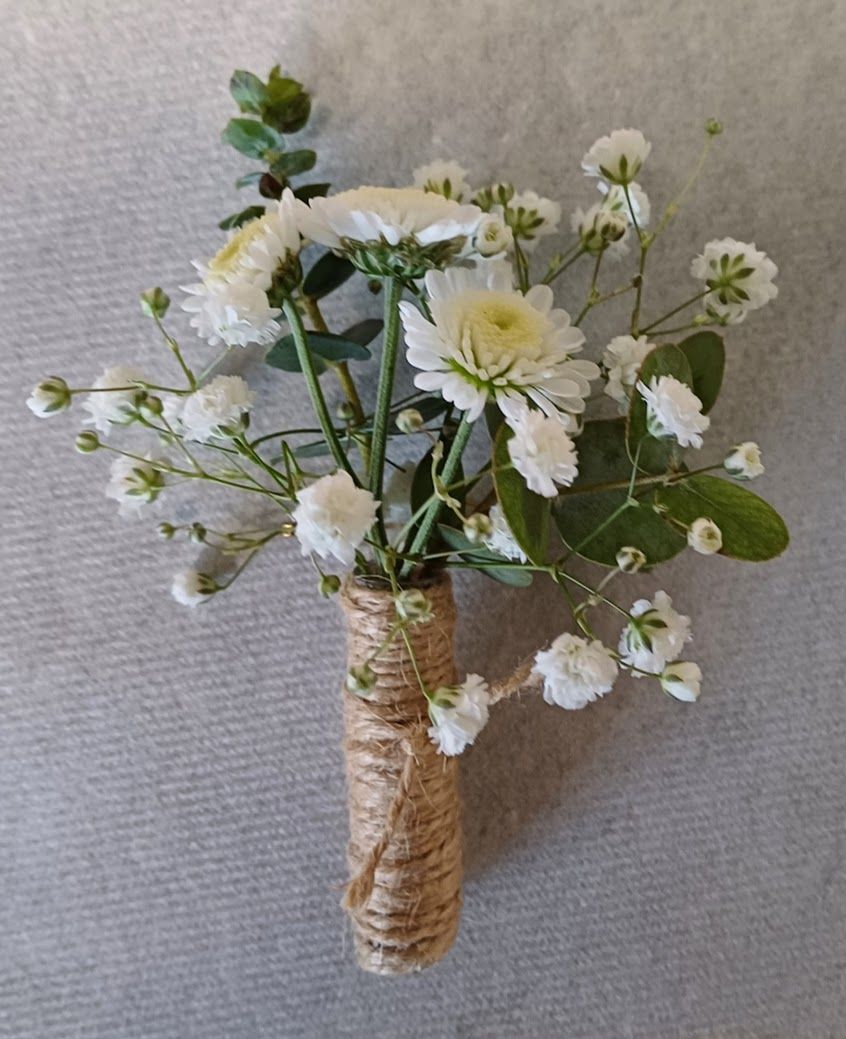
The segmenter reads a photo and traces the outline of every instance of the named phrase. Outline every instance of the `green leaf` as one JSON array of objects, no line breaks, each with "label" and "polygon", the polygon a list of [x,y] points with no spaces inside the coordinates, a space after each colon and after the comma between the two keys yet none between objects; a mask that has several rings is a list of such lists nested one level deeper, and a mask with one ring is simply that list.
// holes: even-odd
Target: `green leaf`
[{"label": "green leaf", "polygon": [[702,403],[702,411],[707,414],[713,407],[717,399],[722,383],[725,364],[725,349],[722,337],[711,331],[704,331],[693,334],[677,345],[687,359],[691,370],[693,390]]},{"label": "green leaf", "polygon": [[281,150],[282,142],[278,134],[271,128],[255,120],[244,118],[235,118],[230,120],[221,135],[224,142],[229,144],[239,152],[253,158],[264,158],[267,152],[275,150]]},{"label": "green leaf", "polygon": [[310,96],[296,80],[280,75],[278,68],[274,68],[270,74],[266,89],[266,98],[262,110],[262,118],[266,123],[282,133],[295,133],[302,129],[306,124],[310,115],[311,105]]},{"label": "green leaf", "polygon": [[[639,468],[648,472],[660,473],[666,470],[671,456],[677,445],[674,440],[654,438],[647,431],[647,404],[636,388],[632,394],[627,423],[627,442],[629,458],[633,461],[640,445],[638,460]],[[676,346],[666,344],[655,348],[645,358],[638,374],[638,380],[649,386],[653,377],[669,375],[692,387],[692,374],[687,358]]]},{"label": "green leaf", "polygon": [[265,174],[261,171],[254,171],[243,176],[237,179],[235,183],[236,188],[240,189],[258,184],[261,179]]},{"label": "green leaf", "polygon": [[327,252],[316,262],[307,275],[303,284],[303,293],[315,299],[320,299],[332,292],[346,282],[355,272],[355,268],[347,259],[337,256],[333,253]]},{"label": "green leaf", "polygon": [[383,326],[383,319],[372,318],[366,319],[345,330],[341,335],[346,339],[362,346],[367,346],[381,333]]},{"label": "green leaf", "polygon": [[263,107],[267,100],[267,91],[263,82],[254,74],[244,70],[236,70],[232,75],[229,86],[231,94],[238,105],[241,111],[260,115]]},{"label": "green leaf", "polygon": [[313,183],[315,184],[304,185],[297,188],[293,189],[293,193],[296,198],[306,203],[312,198],[326,196],[331,186],[330,183]]},{"label": "green leaf", "polygon": [[744,487],[732,482],[708,475],[697,475],[669,487],[662,487],[656,494],[657,501],[667,509],[667,516],[688,527],[698,517],[707,517],[714,521],[722,532],[723,542],[721,554],[737,559],[751,561],[764,561],[775,557],[785,550],[789,542],[789,535],[784,521],[770,505]]},{"label": "green leaf", "polygon": [[[327,369],[325,361],[336,362],[353,360],[358,362],[371,358],[371,351],[365,346],[342,336],[329,333],[307,332],[308,347],[314,358],[316,371],[320,374]],[[289,334],[277,340],[265,358],[266,364],[293,373],[301,371],[300,364],[293,335]]]},{"label": "green leaf", "polygon": [[496,566],[497,562],[504,563],[504,557],[473,544],[460,531],[439,523],[438,530],[442,540],[475,569],[496,581],[504,584],[519,587],[526,587],[531,584],[534,576],[532,572],[515,566]]},{"label": "green leaf", "polygon": [[230,215],[219,222],[218,227],[223,230],[228,230],[239,227],[251,220],[264,215],[265,213],[265,207],[258,205],[248,207],[241,211]]},{"label": "green leaf", "polygon": [[554,508],[554,517],[562,539],[572,550],[590,538],[577,552],[585,558],[607,566],[616,566],[616,553],[624,546],[638,547],[645,555],[649,566],[665,561],[675,555],[685,547],[686,539],[665,523],[653,509],[654,492],[643,497],[639,506],[626,508],[619,517],[595,535],[591,536],[627,499],[627,485],[619,489],[579,494],[579,490],[610,483],[627,483],[630,478],[632,466],[627,453],[624,421],[620,419],[587,422],[576,442],[579,459],[579,474],[571,489],[559,495]]},{"label": "green leaf", "polygon": [[507,444],[513,433],[507,425],[503,425],[498,432],[493,446],[494,484],[498,500],[506,520],[517,542],[531,561],[541,565],[545,564],[549,534],[551,501],[530,491],[521,475],[512,468]]},{"label": "green leaf", "polygon": [[271,173],[277,180],[284,181],[293,176],[306,172],[314,167],[317,159],[316,153],[312,150],[306,149],[279,153],[270,157],[269,168]]}]

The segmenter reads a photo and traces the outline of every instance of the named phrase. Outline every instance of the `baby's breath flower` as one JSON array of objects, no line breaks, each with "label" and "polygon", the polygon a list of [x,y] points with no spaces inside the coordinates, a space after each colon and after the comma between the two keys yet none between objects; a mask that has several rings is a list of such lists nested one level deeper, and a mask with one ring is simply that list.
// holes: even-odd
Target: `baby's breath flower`
[{"label": "baby's breath flower", "polygon": [[651,214],[651,207],[649,199],[646,193],[638,183],[634,181],[628,184],[628,199],[626,195],[626,191],[622,185],[618,184],[609,185],[600,179],[597,184],[599,190],[605,197],[602,205],[607,209],[623,216],[628,223],[632,223],[632,210],[638,228],[642,230],[649,225]]},{"label": "baby's breath flower", "polygon": [[481,676],[471,673],[459,687],[441,687],[432,694],[429,703],[429,717],[433,724],[428,730],[429,737],[441,753],[448,756],[458,755],[471,745],[488,720],[490,695],[487,684]]},{"label": "baby's breath flower", "polygon": [[778,287],[772,282],[779,269],[765,253],[756,249],[755,245],[727,238],[707,243],[702,253],[692,261],[691,275],[704,282],[709,291],[705,298],[704,304],[709,313],[724,324],[737,324],[744,320],[748,312],[759,309],[778,295]]},{"label": "baby's breath flower", "polygon": [[97,391],[90,394],[82,406],[88,413],[87,423],[94,425],[99,432],[105,434],[109,432],[111,424],[125,425],[137,418],[137,404],[143,396],[143,389],[132,386],[134,382],[145,381],[144,374],[136,366],[118,365],[106,369],[93,383],[93,389]]},{"label": "baby's breath flower", "polygon": [[467,171],[454,160],[436,160],[413,171],[413,181],[414,187],[460,202],[470,198],[472,190],[466,179]]},{"label": "baby's breath flower", "polygon": [[463,525],[463,532],[468,541],[474,544],[484,543],[485,539],[491,535],[493,527],[492,521],[489,516],[482,513],[475,513],[466,519]]},{"label": "baby's breath flower", "polygon": [[621,335],[613,338],[604,350],[602,359],[608,378],[603,392],[617,402],[620,411],[623,415],[628,412],[631,394],[636,382],[640,368],[647,355],[655,346],[644,336],[634,337],[630,335]]},{"label": "baby's breath flower", "polygon": [[561,207],[559,203],[540,196],[533,190],[513,194],[504,210],[504,219],[512,231],[514,237],[520,240],[523,250],[531,253],[536,247],[540,238],[557,233],[561,215]]},{"label": "baby's breath flower", "polygon": [[717,524],[709,518],[699,516],[690,526],[687,533],[687,539],[688,545],[700,554],[709,555],[719,552],[723,545],[722,533]]},{"label": "baby's breath flower", "polygon": [[134,514],[144,505],[155,501],[164,484],[164,476],[156,466],[155,461],[149,454],[145,459],[138,459],[120,455],[111,463],[110,480],[105,491],[106,496],[119,502],[121,515],[125,516]]},{"label": "baby's breath flower", "polygon": [[658,591],[652,601],[645,599],[638,600],[632,606],[630,622],[621,634],[619,648],[624,663],[634,669],[634,677],[643,677],[643,673],[659,674],[669,661],[674,661],[680,654],[684,646],[691,638],[690,619],[672,608],[672,601],[665,591]]},{"label": "baby's breath flower", "polygon": [[764,467],[761,461],[761,454],[759,446],[754,442],[745,442],[734,446],[723,462],[727,472],[736,479],[750,480],[759,476],[764,472]]},{"label": "baby's breath flower", "polygon": [[433,613],[430,601],[420,589],[404,589],[398,594],[395,601],[395,606],[398,617],[402,620],[412,624],[428,622],[433,617]]},{"label": "baby's breath flower", "polygon": [[206,602],[219,590],[219,586],[213,578],[207,574],[189,568],[174,575],[171,590],[172,596],[178,603],[193,608]]},{"label": "baby's breath flower", "polygon": [[399,430],[405,434],[412,434],[420,431],[424,425],[424,420],[420,411],[414,408],[407,408],[400,411],[396,418],[396,424]]},{"label": "baby's breath flower", "polygon": [[605,250],[609,249],[609,254],[618,257],[627,251],[627,246],[623,249],[610,249],[612,245],[621,245],[628,228],[628,222],[624,214],[606,207],[605,203],[595,203],[585,211],[579,207],[573,213],[571,219],[572,230],[579,235],[582,248],[594,255]]},{"label": "baby's breath flower", "polygon": [[492,528],[483,538],[484,545],[491,551],[511,560],[519,561],[524,563],[528,561],[528,557],[515,539],[499,504],[495,504],[491,507],[488,517]]},{"label": "baby's breath flower", "polygon": [[70,389],[64,379],[56,376],[51,376],[39,383],[32,391],[26,403],[30,410],[38,417],[45,418],[61,412],[70,407],[72,397]]},{"label": "baby's breath flower", "polygon": [[356,486],[348,473],[342,470],[317,479],[313,484],[300,490],[297,495],[298,504],[292,515],[296,525],[296,535],[300,542],[303,556],[313,552],[325,559],[335,558],[345,566],[351,566],[355,560],[355,554],[375,520],[378,503],[370,492]]},{"label": "baby's breath flower", "polygon": [[710,419],[701,412],[702,403],[688,386],[672,376],[653,376],[648,387],[642,382],[637,382],[637,389],[647,404],[647,427],[652,435],[659,438],[675,438],[682,447],[701,448],[703,440],[700,434],[709,428]]},{"label": "baby's breath flower", "polygon": [[664,690],[678,700],[685,702],[695,702],[700,694],[702,673],[698,664],[691,662],[677,661],[666,666],[660,676],[660,681]]},{"label": "baby's breath flower", "polygon": [[604,136],[595,141],[582,160],[582,168],[588,176],[602,177],[614,184],[626,185],[634,180],[651,150],[651,144],[647,142],[641,131],[633,129],[614,130],[609,136]]},{"label": "baby's breath flower", "polygon": [[164,318],[170,305],[170,299],[166,293],[158,286],[141,293],[140,300],[142,310],[147,316],[160,319]]},{"label": "baby's breath flower", "polygon": [[626,573],[634,573],[641,569],[647,562],[645,554],[639,549],[633,546],[623,546],[616,554],[616,563],[621,572]]},{"label": "baby's breath flower", "polygon": [[244,379],[236,375],[219,375],[184,399],[180,415],[180,422],[189,439],[200,441],[236,435],[244,430],[244,417],[249,411],[255,396]]},{"label": "baby's breath flower", "polygon": [[578,474],[578,458],[574,443],[559,417],[548,417],[541,412],[527,408],[515,419],[509,420],[513,433],[507,444],[510,459],[515,469],[523,476],[529,489],[547,498],[557,497],[558,492],[556,485],[569,486]]},{"label": "baby's breath flower", "polygon": [[618,666],[610,651],[598,640],[590,641],[566,632],[555,639],[548,650],[536,653],[533,671],[544,679],[544,698],[546,702],[571,710],[580,709],[611,690],[618,674]]},{"label": "baby's breath flower", "polygon": [[501,212],[501,207],[496,211],[485,214],[480,221],[473,242],[473,250],[485,259],[490,259],[503,256],[512,248],[514,239],[512,230],[505,221]]},{"label": "baby's breath flower", "polygon": [[321,574],[318,584],[318,590],[320,595],[325,598],[330,598],[340,591],[341,585],[341,580],[337,575],[331,574]]},{"label": "baby's breath flower", "polygon": [[367,663],[352,666],[347,673],[345,684],[348,691],[353,694],[362,698],[366,698],[376,685],[377,677],[371,666]]},{"label": "baby's breath flower", "polygon": [[75,446],[77,451],[84,454],[91,453],[101,447],[98,435],[94,431],[88,430],[84,430],[77,434],[75,441]]}]

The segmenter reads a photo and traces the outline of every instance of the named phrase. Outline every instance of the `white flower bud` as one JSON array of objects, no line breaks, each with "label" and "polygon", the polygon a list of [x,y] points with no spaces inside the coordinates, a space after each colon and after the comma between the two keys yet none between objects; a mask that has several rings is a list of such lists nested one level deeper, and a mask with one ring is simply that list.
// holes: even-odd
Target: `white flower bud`
[{"label": "white flower bud", "polygon": [[628,573],[634,573],[641,569],[646,563],[646,556],[641,550],[633,546],[624,546],[616,553],[616,562],[621,572]]},{"label": "white flower bud", "polygon": [[321,596],[328,599],[335,595],[340,590],[341,584],[340,578],[333,574],[322,574],[318,584],[318,589]]},{"label": "white flower bud", "polygon": [[192,569],[188,569],[174,575],[171,591],[172,596],[178,603],[193,608],[205,602],[219,590],[219,586],[210,575]]},{"label": "white flower bud", "polygon": [[710,518],[700,517],[693,522],[688,530],[687,537],[688,545],[700,554],[709,555],[719,552],[723,543],[721,530]]},{"label": "white flower bud", "polygon": [[660,681],[664,690],[678,700],[685,702],[695,702],[700,694],[702,673],[700,668],[696,663],[679,661],[668,665],[660,676]]},{"label": "white flower bud", "polygon": [[475,513],[466,520],[463,527],[463,531],[464,535],[470,543],[477,544],[483,542],[485,538],[491,535],[493,528],[492,520],[486,515],[482,513]]},{"label": "white flower bud", "polygon": [[513,243],[513,232],[499,213],[489,213],[480,220],[474,239],[474,249],[482,257],[489,258],[503,254],[510,249]]},{"label": "white flower bud", "polygon": [[145,395],[139,404],[139,412],[143,418],[149,421],[153,421],[161,416],[164,410],[164,404],[160,398],[152,395]]},{"label": "white flower bud", "polygon": [[87,430],[83,430],[76,436],[75,443],[76,450],[83,454],[95,452],[100,446],[99,436],[94,432]]},{"label": "white flower bud", "polygon": [[395,601],[396,612],[400,619],[410,623],[423,623],[429,621],[433,615],[430,601],[420,589],[408,589],[400,592]]},{"label": "white flower bud", "polygon": [[51,376],[39,383],[32,391],[26,402],[28,407],[37,417],[46,418],[65,410],[70,407],[72,396],[66,381],[59,377]]},{"label": "white flower bud", "polygon": [[402,433],[407,434],[415,433],[422,429],[424,424],[424,420],[420,411],[414,408],[407,408],[400,411],[396,418],[396,424],[398,428]]},{"label": "white flower bud", "polygon": [[166,522],[162,522],[157,525],[156,532],[159,537],[163,540],[171,540],[174,536],[176,532],[176,527],[170,523]]},{"label": "white flower bud", "polygon": [[359,697],[366,698],[368,693],[376,686],[376,675],[368,663],[360,665],[355,665],[349,669],[346,677],[345,684],[348,691]]},{"label": "white flower bud", "polygon": [[164,291],[159,287],[155,287],[142,293],[140,297],[141,308],[145,315],[151,317],[160,319],[164,317],[170,305],[170,299]]},{"label": "white flower bud", "polygon": [[761,454],[759,446],[754,442],[744,442],[734,447],[724,460],[724,466],[727,472],[736,479],[751,480],[764,473],[764,467],[761,461]]},{"label": "white flower bud", "polygon": [[191,523],[189,530],[189,539],[196,544],[203,544],[206,540],[207,530],[203,524],[198,522]]}]

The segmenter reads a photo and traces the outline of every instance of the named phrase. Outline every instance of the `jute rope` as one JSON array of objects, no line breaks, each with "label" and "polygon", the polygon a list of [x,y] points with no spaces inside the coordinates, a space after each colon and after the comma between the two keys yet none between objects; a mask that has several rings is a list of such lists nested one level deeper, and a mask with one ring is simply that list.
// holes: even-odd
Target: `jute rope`
[{"label": "jute rope", "polygon": [[[352,920],[357,959],[362,969],[381,974],[399,974],[421,969],[439,960],[452,944],[457,933],[461,903],[461,842],[457,760],[440,755],[427,737],[427,708],[404,639],[400,635],[371,663],[378,683],[366,701],[345,691],[345,739],[350,825],[348,857],[351,878],[342,901]],[[449,577],[443,575],[422,589],[431,601],[434,615],[432,621],[412,627],[408,633],[419,670],[427,689],[454,683],[453,641],[455,609]],[[351,581],[343,589],[342,600],[347,619],[349,666],[365,663],[385,638],[396,617],[392,594]]]}]

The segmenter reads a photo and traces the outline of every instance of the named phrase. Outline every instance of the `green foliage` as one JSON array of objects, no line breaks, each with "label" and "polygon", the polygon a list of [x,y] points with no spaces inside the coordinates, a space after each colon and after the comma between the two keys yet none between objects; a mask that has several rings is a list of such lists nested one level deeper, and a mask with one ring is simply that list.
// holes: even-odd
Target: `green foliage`
[{"label": "green foliage", "polygon": [[640,505],[628,507],[593,537],[594,532],[626,503],[632,467],[626,448],[625,426],[623,419],[588,421],[576,442],[579,459],[579,474],[571,490],[578,493],[579,489],[608,484],[624,484],[622,487],[582,494],[566,492],[559,497],[554,507],[554,517],[561,537],[569,547],[574,549],[588,539],[578,551],[578,555],[607,566],[616,566],[616,553],[624,546],[632,546],[640,549],[646,557],[648,567],[669,559],[685,547],[686,539],[661,519],[654,509],[655,491],[639,499]]},{"label": "green foliage", "polygon": [[783,520],[770,505],[744,487],[726,480],[707,475],[696,475],[672,486],[660,488],[656,493],[656,500],[666,511],[669,518],[687,526],[700,517],[710,518],[720,527],[723,539],[721,554],[745,561],[763,561],[776,557],[785,550],[789,542],[789,534]]},{"label": "green foliage", "polygon": [[531,584],[534,576],[531,571],[512,566],[496,565],[507,562],[504,557],[470,542],[462,532],[452,527],[440,524],[438,528],[439,535],[447,545],[455,550],[462,560],[499,583],[519,587],[526,587]]},{"label": "green foliage", "polygon": [[291,177],[306,172],[314,167],[318,156],[313,150],[302,149],[288,152],[283,152],[277,155],[268,155],[270,173],[278,181],[283,184]]},{"label": "green foliage", "polygon": [[[341,335],[308,331],[307,336],[309,349],[312,355],[317,373],[322,374],[328,367],[326,362],[355,361],[368,360],[372,355],[365,345]],[[295,341],[292,333],[278,339],[265,358],[267,365],[289,372],[298,372],[302,370],[296,350]]]},{"label": "green foliage", "polygon": [[311,198],[326,196],[331,185],[328,183],[315,183],[296,187],[293,191],[294,196],[300,200],[307,203]]},{"label": "green foliage", "polygon": [[242,70],[236,70],[233,74],[230,81],[230,91],[241,112],[260,115],[267,102],[267,90],[263,82],[255,74]]},{"label": "green foliage", "polygon": [[[633,462],[639,446],[638,467],[646,472],[660,473],[665,471],[676,445],[675,441],[652,437],[647,430],[647,405],[636,388],[632,394],[627,423],[627,444],[629,457]],[[690,365],[685,355],[678,347],[669,344],[656,347],[645,357],[637,379],[648,386],[653,377],[669,375],[692,387],[693,381]]]},{"label": "green foliage", "polygon": [[270,126],[282,133],[294,134],[305,126],[309,118],[311,109],[311,98],[298,81],[282,75],[279,66],[275,66],[270,72],[265,91],[265,98],[261,111],[262,119]]},{"label": "green foliage", "polygon": [[380,318],[370,318],[357,323],[344,331],[342,335],[345,339],[363,346],[367,346],[381,333],[383,326],[383,320]]},{"label": "green foliage", "polygon": [[549,537],[551,504],[549,500],[529,490],[522,476],[512,468],[507,444],[513,433],[507,425],[502,425],[494,440],[493,453],[493,477],[496,494],[506,520],[517,542],[531,561],[541,565],[545,564]]},{"label": "green foliage", "polygon": [[328,251],[318,260],[307,274],[303,284],[303,294],[312,298],[318,300],[329,294],[346,282],[355,272],[355,268],[349,260],[338,256]]},{"label": "green foliage", "polygon": [[265,207],[256,205],[248,207],[223,219],[219,222],[218,227],[223,230],[228,230],[237,228],[250,221],[264,215],[265,211]]},{"label": "green foliage", "polygon": [[224,142],[229,144],[239,152],[249,157],[263,159],[269,153],[281,153],[284,145],[282,139],[276,131],[257,120],[246,118],[232,118],[222,132],[222,138]]},{"label": "green foliage", "polygon": [[725,349],[722,337],[711,331],[701,331],[690,336],[678,344],[678,348],[685,356],[690,367],[693,390],[702,403],[702,411],[706,414],[712,409],[717,399],[722,383],[725,365]]}]

